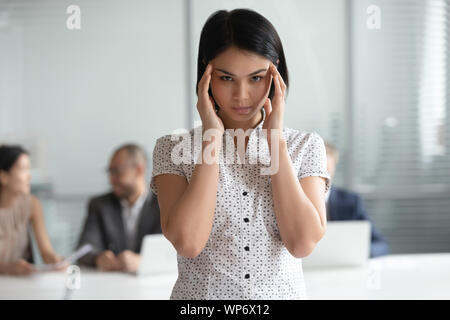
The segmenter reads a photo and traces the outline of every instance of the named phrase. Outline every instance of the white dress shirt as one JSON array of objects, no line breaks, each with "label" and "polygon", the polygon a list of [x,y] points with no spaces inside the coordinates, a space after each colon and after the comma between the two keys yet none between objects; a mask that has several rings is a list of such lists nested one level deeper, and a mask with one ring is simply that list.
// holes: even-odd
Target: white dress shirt
[{"label": "white dress shirt", "polygon": [[[267,160],[270,155],[265,137],[260,135],[265,115],[263,108],[263,119],[251,133],[245,155],[245,164],[231,164],[224,162],[224,148],[221,153],[219,169],[219,179],[213,225],[209,238],[202,252],[196,258],[187,258],[178,254],[178,277],[171,294],[171,299],[307,299],[302,268],[302,260],[291,255],[281,240],[274,209],[270,175],[260,175],[260,167],[269,168]],[[325,147],[323,140],[316,132],[308,133],[284,127],[283,133],[293,165],[299,179],[309,176],[320,176],[326,179],[326,192],[329,188],[329,175],[327,171]],[[193,143],[195,151],[191,163],[173,163],[171,156],[172,149],[181,141],[171,141],[171,135],[165,135],[157,140],[153,153],[153,172],[150,186],[155,194],[157,193],[154,177],[161,174],[173,174],[183,176],[190,182],[195,166],[195,162],[201,150],[201,142]],[[250,159],[255,160],[257,146],[263,150],[265,160],[259,161],[255,164],[251,164]],[[189,133],[178,135],[194,139],[196,129],[192,129]],[[226,144],[226,135],[231,134],[225,130],[223,137],[223,149]]]},{"label": "white dress shirt", "polygon": [[146,188],[144,191],[135,202],[132,206],[126,199],[121,199],[120,201],[122,209],[122,217],[124,224],[127,244],[128,248],[133,249],[135,245],[137,229],[137,224],[143,206],[148,195],[148,191]]}]

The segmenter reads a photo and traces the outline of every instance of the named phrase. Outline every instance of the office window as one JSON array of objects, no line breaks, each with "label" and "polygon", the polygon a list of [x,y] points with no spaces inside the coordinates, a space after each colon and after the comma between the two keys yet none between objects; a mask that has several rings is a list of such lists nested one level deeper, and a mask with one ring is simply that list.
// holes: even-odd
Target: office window
[{"label": "office window", "polygon": [[[354,142],[352,148],[354,164],[352,187],[362,194],[369,213],[389,243],[392,253],[450,251],[450,102],[449,98],[450,0],[397,0],[393,1],[352,1],[352,15],[353,91],[352,102],[354,113]],[[367,8],[371,5],[378,5],[381,13],[381,29],[375,30],[366,28]]]}]

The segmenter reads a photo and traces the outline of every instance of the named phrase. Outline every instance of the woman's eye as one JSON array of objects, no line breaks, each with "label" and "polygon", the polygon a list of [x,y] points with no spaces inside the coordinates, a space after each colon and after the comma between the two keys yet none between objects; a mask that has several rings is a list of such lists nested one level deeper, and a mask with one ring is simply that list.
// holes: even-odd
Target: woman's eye
[{"label": "woman's eye", "polygon": [[233,79],[231,77],[227,76],[222,76],[219,78],[225,81],[230,81]]},{"label": "woman's eye", "polygon": [[257,82],[261,80],[262,78],[262,76],[256,76],[252,77],[252,80],[255,82]]}]

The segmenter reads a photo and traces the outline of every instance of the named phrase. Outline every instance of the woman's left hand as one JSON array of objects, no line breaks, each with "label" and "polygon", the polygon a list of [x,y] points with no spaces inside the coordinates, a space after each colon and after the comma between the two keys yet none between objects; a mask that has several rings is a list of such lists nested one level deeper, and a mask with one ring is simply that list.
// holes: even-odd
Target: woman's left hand
[{"label": "woman's left hand", "polygon": [[[272,100],[267,97],[264,107],[266,115],[263,126],[263,129],[267,129],[267,140],[270,147],[271,145],[271,133],[276,134],[277,140],[275,141],[280,141],[284,139],[283,134],[283,125],[285,102],[285,98],[286,86],[282,77],[277,69],[272,62],[269,67],[274,83],[275,91]],[[270,91],[270,85],[269,88]]]}]

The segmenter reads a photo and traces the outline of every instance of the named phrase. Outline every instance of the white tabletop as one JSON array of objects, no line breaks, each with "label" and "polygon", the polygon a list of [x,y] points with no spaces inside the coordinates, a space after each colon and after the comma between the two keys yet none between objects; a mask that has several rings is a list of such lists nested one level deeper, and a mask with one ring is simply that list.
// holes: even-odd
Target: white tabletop
[{"label": "white tabletop", "polygon": [[304,269],[305,281],[309,298],[314,299],[439,299],[450,299],[450,253],[440,253],[438,254],[417,254],[391,255],[370,259],[366,266],[357,268],[326,269],[316,270]]},{"label": "white tabletop", "polygon": [[[450,299],[450,253],[448,254],[430,254],[390,255],[369,260],[366,266],[355,268],[312,269],[304,269],[304,275],[308,295],[310,299]],[[178,274],[164,274],[139,277],[133,275],[115,272],[101,272],[91,269],[81,268],[80,288],[72,291],[71,299],[168,299]],[[66,292],[67,275],[63,272],[45,272],[22,278],[10,276],[0,276],[0,299],[62,299]]]}]

